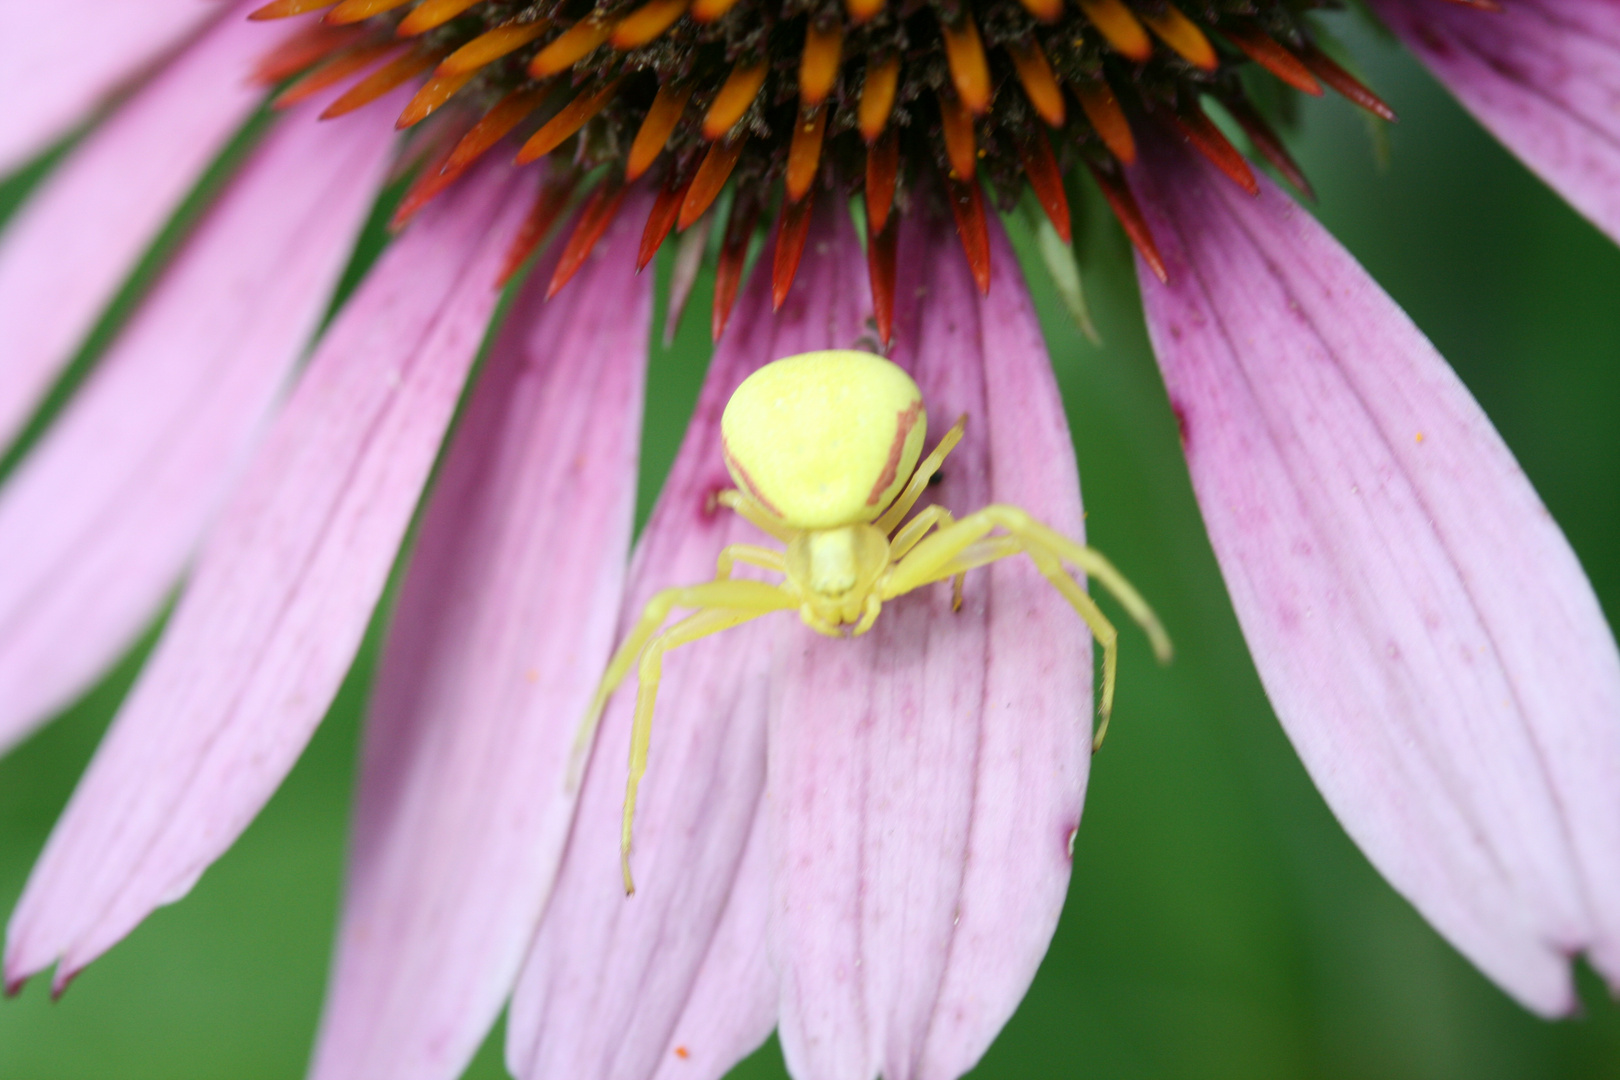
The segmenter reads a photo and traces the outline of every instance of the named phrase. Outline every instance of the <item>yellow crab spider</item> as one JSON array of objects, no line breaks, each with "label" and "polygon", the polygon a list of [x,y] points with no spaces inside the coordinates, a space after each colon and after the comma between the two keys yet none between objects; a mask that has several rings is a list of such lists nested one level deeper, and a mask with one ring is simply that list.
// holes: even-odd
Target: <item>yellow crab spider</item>
[{"label": "yellow crab spider", "polygon": [[[994,504],[958,519],[940,506],[928,506],[901,524],[964,432],[965,414],[919,464],[927,421],[918,386],[900,367],[881,357],[857,351],[821,351],[776,360],[747,377],[728,402],[721,423],[725,463],[739,488],[722,492],[717,500],[787,546],[784,551],[750,544],[731,544],[720,552],[714,581],[657,592],[612,658],[582,724],[576,748],[576,763],[589,745],[606,703],[639,655],[639,687],[635,705],[621,837],[621,862],[627,894],[635,892],[628,859],[638,787],[645,771],[662,660],[667,651],[779,610],[796,609],[808,627],[829,636],[860,635],[873,626],[883,603],[934,582],[954,578],[953,606],[960,607],[962,577],[969,570],[1024,552],[1082,618],[1103,649],[1102,683],[1093,749],[1101,745],[1112,709],[1117,665],[1117,632],[1085,590],[1064,569],[1066,563],[1101,583],[1147,633],[1161,662],[1170,658],[1170,641],[1144,599],[1102,555],[1049,529],[1015,506]],[[730,578],[738,562],[783,575],[779,584]],[[697,608],[696,613],[660,631],[672,609]]]}]

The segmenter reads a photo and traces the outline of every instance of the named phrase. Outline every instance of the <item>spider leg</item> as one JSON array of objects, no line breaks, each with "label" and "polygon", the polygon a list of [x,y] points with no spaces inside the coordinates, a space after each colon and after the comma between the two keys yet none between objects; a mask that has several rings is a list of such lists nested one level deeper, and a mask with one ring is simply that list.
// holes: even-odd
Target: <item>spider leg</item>
[{"label": "spider leg", "polygon": [[[1094,749],[1101,745],[1111,713],[1117,669],[1117,632],[1089,595],[1065,571],[1062,563],[1069,563],[1095,579],[1112,593],[1147,633],[1161,662],[1170,659],[1170,640],[1143,598],[1099,552],[1061,536],[1014,506],[992,505],[965,517],[923,539],[892,570],[882,589],[884,600],[1023,551],[1085,621],[1104,650],[1098,729],[1094,738]],[[999,526],[1011,535],[987,537],[988,532]]]},{"label": "spider leg", "polygon": [[[898,562],[934,527],[942,529],[954,524],[955,518],[943,507],[934,504],[922,510],[895,533],[890,546],[891,561]],[[957,574],[953,583],[953,611],[960,611],[963,601],[964,574]],[[870,621],[863,620],[863,627],[870,627]],[[876,616],[875,609],[870,612],[873,620]],[[863,629],[857,628],[856,633],[862,633]]]},{"label": "spider leg", "polygon": [[781,552],[755,545],[745,544],[732,544],[723,548],[717,559],[716,581],[730,580],[732,570],[738,562],[785,574],[784,556]]},{"label": "spider leg", "polygon": [[639,786],[646,770],[653,714],[661,672],[663,654],[671,649],[737,626],[784,606],[793,606],[789,603],[749,609],[706,608],[655,635],[641,652],[638,675],[639,679],[629,754],[629,771],[623,810],[621,837],[621,867],[627,896],[635,893],[630,864],[632,829]]},{"label": "spider leg", "polygon": [[633,662],[673,609],[679,607],[716,608],[731,611],[748,611],[758,614],[795,606],[796,602],[792,594],[777,586],[761,582],[725,580],[661,590],[648,601],[639,620],[613,654],[578,730],[572,753],[567,782],[569,791],[576,789],[580,781],[586,756],[608,700],[628,673]]},{"label": "spider leg", "polygon": [[936,527],[942,529],[954,524],[956,519],[944,507],[933,505],[923,509],[895,533],[890,542],[890,557],[892,561],[898,561],[908,553],[928,532]]},{"label": "spider leg", "polygon": [[738,489],[728,489],[718,493],[715,498],[719,504],[730,509],[766,533],[785,543],[791,540],[796,532],[762,506],[754,499]]},{"label": "spider leg", "polygon": [[964,412],[945,434],[932,452],[917,466],[907,484],[895,501],[873,524],[885,534],[891,533],[911,509],[926,489],[931,479],[950,452],[963,437],[967,416]]}]

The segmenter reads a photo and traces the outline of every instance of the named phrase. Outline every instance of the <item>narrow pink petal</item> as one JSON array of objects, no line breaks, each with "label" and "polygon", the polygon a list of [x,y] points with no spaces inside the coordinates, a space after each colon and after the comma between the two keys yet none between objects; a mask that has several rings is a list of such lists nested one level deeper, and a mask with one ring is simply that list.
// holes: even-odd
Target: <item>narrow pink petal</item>
[{"label": "narrow pink petal", "polygon": [[[277,39],[261,26],[228,19],[207,33],[71,152],[9,224],[0,243],[0,442],[9,442],[72,356],[147,247],[220,149],[263,97],[262,89],[247,84],[244,74],[254,57]],[[53,4],[27,4],[21,11],[43,13],[56,25],[79,27],[81,16],[67,17]],[[29,114],[14,97],[0,96],[13,104],[0,115]],[[184,0],[186,10],[204,8],[200,0]],[[144,6],[121,0],[120,8],[133,11]]]},{"label": "narrow pink petal", "polygon": [[6,970],[12,982],[59,959],[58,986],[136,925],[152,908],[183,896],[210,862],[230,845],[277,786],[325,711],[357,647],[442,438],[497,295],[491,286],[510,236],[526,209],[527,187],[503,164],[491,166],[439,203],[387,253],[337,321],[246,472],[154,654],[53,834],[11,921]]},{"label": "narrow pink petal", "polygon": [[255,154],[65,412],[0,493],[0,691],[0,750],[71,701],[127,647],[173,588],[210,515],[216,511],[316,325],[385,169],[392,140],[385,125],[318,126],[310,112],[292,116]]},{"label": "narrow pink petal", "polygon": [[1394,30],[1493,134],[1612,239],[1620,240],[1620,82],[1620,8],[1610,0],[1504,0],[1502,12],[1485,12],[1442,0],[1375,0],[1374,6]]},{"label": "narrow pink petal", "polygon": [[777,1023],[777,976],[769,962],[766,943],[769,908],[769,869],[765,815],[757,813],[726,905],[653,1076],[653,1080],[687,1080],[723,1077],[734,1065],[760,1046]]},{"label": "narrow pink petal", "polygon": [[0,115],[0,175],[10,171],[62,135],[102,101],[178,45],[205,21],[222,14],[223,5],[213,0],[85,0],[67,9],[56,3],[15,2],[6,6],[7,59],[0,67],[0,100],[9,104]]},{"label": "narrow pink petal", "polygon": [[1620,660],[1595,598],[1571,550],[1484,414],[1422,334],[1315,221],[1269,184],[1257,201],[1235,193],[1186,152],[1156,142],[1135,184],[1170,271],[1169,287],[1139,273],[1153,341],[1183,430],[1192,479],[1239,618],[1275,708],[1312,776],[1347,830],[1396,888],[1483,970],[1533,1010],[1552,1015],[1575,1007],[1567,958],[1583,948],[1614,985],[1620,981]]},{"label": "narrow pink petal", "polygon": [[[773,862],[772,949],[782,980],[780,1035],[789,1070],[798,1080],[954,1078],[971,1068],[1021,999],[1054,930],[1069,878],[1068,841],[1078,823],[1089,755],[1087,642],[1084,624],[1025,559],[969,575],[962,611],[952,613],[949,584],[930,588],[888,604],[872,631],[858,640],[829,640],[791,623],[777,628],[778,682],[770,731],[769,800]],[[1082,519],[1072,446],[1040,334],[999,224],[992,225],[999,278],[988,299],[981,299],[947,221],[913,213],[903,225],[896,360],[912,370],[922,390],[934,439],[962,412],[968,415],[966,437],[945,463],[937,497],[960,517],[994,501],[1016,501],[1063,532],[1079,537]]]},{"label": "narrow pink petal", "polygon": [[559,863],[575,803],[564,779],[578,721],[608,660],[622,594],[634,510],[643,385],[652,304],[650,275],[636,276],[634,259],[650,198],[638,194],[629,201],[565,296],[546,304],[547,265],[533,273],[480,374],[431,496],[397,608],[366,732],[350,872],[333,978],[311,1076],[336,1080],[449,1080],[461,1074],[507,999]]},{"label": "narrow pink petal", "polygon": [[[926,1080],[956,1080],[978,1061],[1021,1002],[1051,941],[1069,886],[1073,838],[1079,822],[1090,762],[1092,705],[1089,634],[1073,610],[1032,568],[1021,560],[984,570],[988,647],[978,749],[966,867],[953,921],[949,960],[916,1073]],[[932,283],[946,297],[919,299],[918,355],[956,352],[963,367],[972,365],[976,346],[984,373],[983,423],[989,434],[989,498],[1027,508],[1056,530],[1083,541],[1085,536],[1073,442],[1038,320],[1000,223],[991,218],[992,261],[998,276],[988,296],[980,296],[963,261],[945,258]],[[918,237],[918,251],[946,252],[957,239],[953,227],[936,217],[931,238]],[[971,310],[978,307],[978,341],[966,325],[953,328],[942,312]],[[1139,669],[1127,677],[1153,677]]]},{"label": "narrow pink petal", "polygon": [[[765,877],[744,871],[744,852],[762,795],[765,769],[765,716],[771,628],[755,623],[671,653],[661,685],[649,769],[642,789],[634,842],[638,893],[626,899],[619,872],[619,833],[633,688],[626,686],[611,702],[591,759],[569,848],[510,1010],[507,1060],[519,1080],[548,1077],[644,1079],[684,1044],[690,1065],[712,1080],[767,1036],[774,1014],[774,987],[762,976],[763,936],[749,950],[736,947],[750,921],[759,927]],[[856,343],[868,313],[861,251],[845,215],[831,207],[819,215],[792,293],[778,316],[771,313],[769,275],[754,275],[713,361],[690,428],[636,553],[621,631],[656,589],[711,579],[719,550],[728,543],[761,541],[754,527],[708,504],[713,494],[731,485],[720,454],[719,417],[731,393],[747,374],[776,356]],[[694,991],[708,969],[739,972],[732,997]],[[685,1007],[690,997],[716,1011],[695,1016]]]}]

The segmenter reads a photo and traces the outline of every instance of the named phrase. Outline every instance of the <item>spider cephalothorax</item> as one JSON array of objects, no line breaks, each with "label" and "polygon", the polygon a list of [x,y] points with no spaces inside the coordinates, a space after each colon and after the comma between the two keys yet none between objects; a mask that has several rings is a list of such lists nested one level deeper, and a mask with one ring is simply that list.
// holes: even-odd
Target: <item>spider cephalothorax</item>
[{"label": "spider cephalothorax", "polygon": [[[645,768],[663,654],[670,649],[734,627],[772,611],[796,609],[809,628],[834,637],[864,634],[879,617],[883,603],[930,584],[955,578],[955,602],[960,607],[961,579],[968,571],[1016,554],[1025,553],[1082,617],[1104,650],[1095,745],[1101,745],[1111,710],[1117,667],[1117,633],[1097,605],[1065,569],[1065,563],[1100,581],[1146,631],[1160,659],[1169,659],[1170,642],[1145,601],[1102,555],[1051,530],[1017,507],[993,504],[959,519],[935,504],[904,521],[963,432],[968,417],[961,417],[920,464],[927,419],[918,387],[900,367],[878,356],[852,351],[823,351],[780,359],[752,374],[734,393],[721,420],[726,463],[739,488],[720,493],[719,501],[786,545],[786,551],[749,544],[728,545],[720,554],[714,581],[657,592],[611,660],[581,728],[580,748],[587,746],[607,701],[639,656],[639,679],[621,843],[626,890],[634,892],[628,856],[637,789]],[[731,578],[737,562],[784,575],[779,583]],[[675,608],[699,609],[668,629],[659,629]]]}]

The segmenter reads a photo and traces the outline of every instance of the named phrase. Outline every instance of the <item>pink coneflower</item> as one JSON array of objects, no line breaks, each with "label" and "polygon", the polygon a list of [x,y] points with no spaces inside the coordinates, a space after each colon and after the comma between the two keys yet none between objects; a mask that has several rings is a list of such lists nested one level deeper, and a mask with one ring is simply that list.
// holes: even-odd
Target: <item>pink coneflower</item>
[{"label": "pink coneflower", "polygon": [[[278,105],[88,377],[0,492],[0,740],[12,743],[75,696],[126,647],[191,565],[169,624],[40,859],[8,930],[7,985],[54,965],[58,989],[159,905],[178,899],[247,826],[296,759],[347,670],[434,467],[369,716],[345,909],[314,1075],[444,1078],[459,1072],[513,992],[507,1060],[518,1077],[719,1075],[776,1028],[797,1077],[956,1077],[975,1064],[1028,988],[1065,896],[1089,763],[1089,650],[1083,626],[1031,567],[1009,562],[971,575],[960,613],[944,589],[904,597],[859,641],[829,641],[782,617],[690,647],[668,663],[637,835],[639,895],[621,896],[617,839],[630,695],[614,700],[579,791],[564,782],[576,726],[619,630],[656,588],[707,578],[722,545],[761,537],[713,502],[726,480],[717,419],[734,386],[767,360],[824,347],[885,349],[915,376],[933,416],[972,418],[933,498],[955,512],[1012,501],[1076,538],[1083,526],[1072,448],[1039,330],[993,208],[1030,192],[1064,242],[1074,181],[1091,175],[1137,249],[1145,308],[1213,544],[1276,711],[1340,821],[1398,890],[1502,988],[1542,1015],[1568,1013],[1576,953],[1620,986],[1620,657],[1576,559],[1487,420],[1429,343],[1328,234],[1249,164],[1202,109],[1215,99],[1285,179],[1305,183],[1244,86],[1249,66],[1301,93],[1332,87],[1380,116],[1389,108],[1323,51],[1301,4],[1000,0],[896,6],[669,0],[583,4],[505,0],[276,0],[256,15],[306,16],[290,30],[242,20],[252,6],[103,2],[70,26],[42,5],[13,5],[8,32],[29,43],[0,133],[0,162],[14,166],[117,89],[129,90],[57,167],[0,238],[0,431],[18,432],[175,205],[277,82]],[[1620,235],[1620,9],[1602,0],[1378,0],[1379,12],[1499,135],[1611,236]],[[720,229],[711,327],[719,343],[693,424],[633,560],[627,558],[652,285],[635,273],[680,229],[676,290],[688,288],[712,221]],[[415,173],[393,220],[401,233],[323,329],[322,317],[373,194],[400,169]],[[471,380],[504,280],[534,260]],[[749,244],[768,220],[773,241],[747,281]],[[860,194],[865,240],[843,207]]]}]

